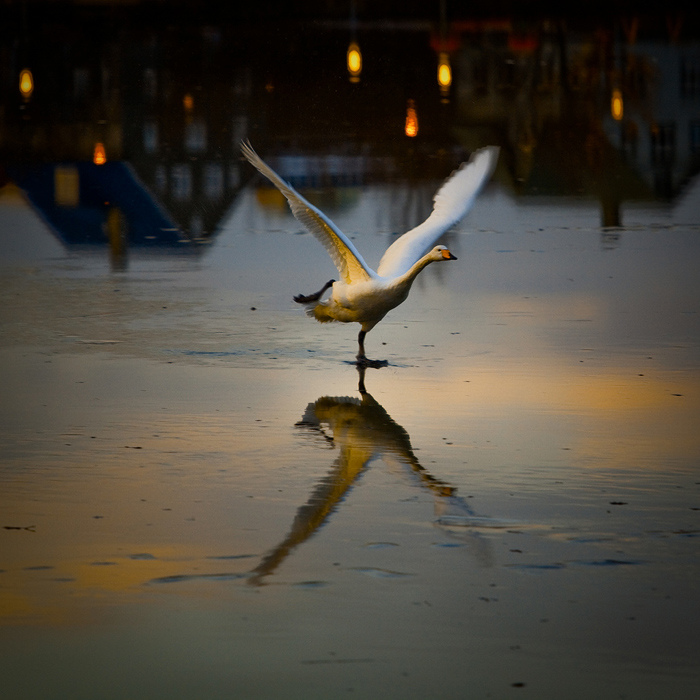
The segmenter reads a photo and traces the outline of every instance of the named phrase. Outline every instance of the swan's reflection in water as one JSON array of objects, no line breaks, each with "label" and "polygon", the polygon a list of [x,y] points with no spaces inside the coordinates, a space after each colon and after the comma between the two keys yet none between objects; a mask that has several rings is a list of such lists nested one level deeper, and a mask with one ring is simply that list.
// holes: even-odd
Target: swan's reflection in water
[{"label": "swan's reflection in water", "polygon": [[265,577],[271,575],[294,549],[308,539],[322,527],[360,477],[375,460],[381,460],[393,471],[400,473],[415,483],[431,491],[435,499],[436,525],[465,540],[479,563],[487,567],[492,561],[491,544],[476,528],[488,525],[489,519],[476,515],[455,487],[435,477],[420,464],[413,451],[408,434],[366,390],[364,383],[365,368],[359,366],[360,379],[359,388],[361,397],[322,397],[308,406],[297,427],[318,434],[324,441],[338,449],[339,453],[330,470],[319,482],[306,503],[300,507],[285,539],[265,555],[260,563],[251,573],[249,583],[262,586]]}]

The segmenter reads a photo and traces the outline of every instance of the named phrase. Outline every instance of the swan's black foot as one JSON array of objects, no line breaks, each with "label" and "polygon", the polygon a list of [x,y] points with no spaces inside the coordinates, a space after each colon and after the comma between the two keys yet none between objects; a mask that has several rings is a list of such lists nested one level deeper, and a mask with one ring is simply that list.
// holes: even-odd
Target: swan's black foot
[{"label": "swan's black foot", "polygon": [[377,369],[388,366],[388,360],[372,360],[363,355],[357,355],[356,358],[356,363],[355,363],[358,368],[375,368]]},{"label": "swan's black foot", "polygon": [[322,289],[315,293],[310,295],[302,295],[300,294],[293,297],[293,300],[298,303],[303,304],[312,303],[318,301],[327,289],[331,287],[336,280],[331,280],[325,284]]}]

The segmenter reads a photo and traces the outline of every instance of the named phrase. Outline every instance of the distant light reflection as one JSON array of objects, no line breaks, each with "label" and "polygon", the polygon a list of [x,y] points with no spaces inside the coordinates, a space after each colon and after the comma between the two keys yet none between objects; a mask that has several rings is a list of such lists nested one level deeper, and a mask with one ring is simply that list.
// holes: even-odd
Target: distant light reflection
[{"label": "distant light reflection", "polygon": [[22,96],[27,101],[31,96],[34,90],[34,79],[31,70],[27,69],[23,69],[20,73],[19,82],[19,89]]},{"label": "distant light reflection", "polygon": [[618,89],[614,89],[612,92],[611,103],[611,115],[615,121],[621,121],[623,117],[623,100],[621,91]]},{"label": "distant light reflection", "polygon": [[414,100],[409,99],[406,114],[405,127],[404,131],[406,136],[413,138],[418,135],[419,126],[417,112],[415,108]]},{"label": "distant light reflection", "polygon": [[438,65],[438,71],[437,75],[438,83],[443,100],[447,100],[452,82],[452,71],[449,56],[446,52],[442,52],[439,54]]},{"label": "distant light reflection", "polygon": [[96,165],[104,165],[107,161],[106,153],[105,148],[103,143],[99,142],[95,144],[93,155],[93,163]]},{"label": "distant light reflection", "polygon": [[359,82],[362,69],[362,55],[358,44],[354,41],[350,43],[347,52],[347,68],[349,75],[350,82],[356,83]]}]

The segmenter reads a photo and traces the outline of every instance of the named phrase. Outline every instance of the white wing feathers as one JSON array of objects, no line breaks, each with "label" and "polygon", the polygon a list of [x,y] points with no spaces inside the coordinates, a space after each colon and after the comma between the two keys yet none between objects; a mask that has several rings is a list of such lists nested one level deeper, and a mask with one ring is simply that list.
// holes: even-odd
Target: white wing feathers
[{"label": "white wing feathers", "polygon": [[377,271],[381,277],[395,277],[404,273],[427,252],[444,232],[466,215],[483,185],[487,182],[495,167],[500,149],[494,146],[489,146],[474,152],[468,162],[464,163],[448,178],[435,195],[433,211],[426,221],[401,236],[386,251],[379,264]]},{"label": "white wing feathers", "polygon": [[299,222],[323,244],[337,268],[344,282],[351,283],[367,280],[375,276],[352,243],[324,214],[305,199],[260,158],[249,143],[241,143],[242,151],[247,160],[276,186],[287,199],[293,214]]}]

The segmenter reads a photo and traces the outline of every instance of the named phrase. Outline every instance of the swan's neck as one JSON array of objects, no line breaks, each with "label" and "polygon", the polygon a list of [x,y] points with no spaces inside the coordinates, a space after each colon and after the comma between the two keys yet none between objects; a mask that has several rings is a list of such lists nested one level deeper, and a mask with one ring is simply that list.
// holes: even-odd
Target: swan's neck
[{"label": "swan's neck", "polygon": [[405,273],[396,279],[396,283],[399,287],[405,285],[410,286],[417,276],[426,266],[435,261],[429,252],[421,258]]}]

